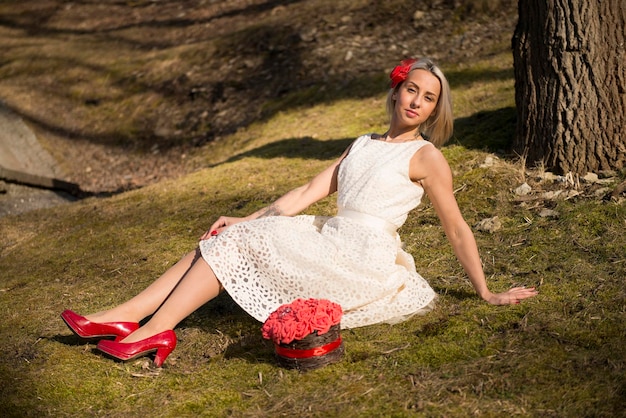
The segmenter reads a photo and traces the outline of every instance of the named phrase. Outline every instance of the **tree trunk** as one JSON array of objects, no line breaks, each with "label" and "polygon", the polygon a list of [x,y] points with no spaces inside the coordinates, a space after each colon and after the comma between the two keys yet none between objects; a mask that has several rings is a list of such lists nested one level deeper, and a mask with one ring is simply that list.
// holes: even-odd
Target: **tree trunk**
[{"label": "tree trunk", "polygon": [[513,37],[516,101],[518,120],[514,148],[531,165],[543,164],[546,169],[561,173],[571,172],[581,174],[626,167],[626,0],[518,0],[519,20]]}]

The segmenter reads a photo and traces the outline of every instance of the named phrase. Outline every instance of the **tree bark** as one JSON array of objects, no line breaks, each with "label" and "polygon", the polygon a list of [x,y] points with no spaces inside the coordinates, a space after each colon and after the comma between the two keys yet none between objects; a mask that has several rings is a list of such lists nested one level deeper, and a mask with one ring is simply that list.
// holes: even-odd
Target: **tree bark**
[{"label": "tree bark", "polygon": [[562,173],[572,172],[582,174],[626,167],[626,34],[626,0],[518,0],[519,20],[513,37],[516,101],[518,119],[514,149],[531,165],[541,164],[547,169]]}]

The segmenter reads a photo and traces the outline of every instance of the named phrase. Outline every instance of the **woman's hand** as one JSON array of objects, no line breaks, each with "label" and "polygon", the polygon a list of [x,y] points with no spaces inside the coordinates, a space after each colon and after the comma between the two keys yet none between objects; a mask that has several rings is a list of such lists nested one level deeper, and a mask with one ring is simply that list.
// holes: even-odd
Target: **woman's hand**
[{"label": "woman's hand", "polygon": [[499,293],[491,293],[485,300],[489,303],[494,305],[498,305],[519,304],[521,300],[536,296],[539,292],[533,287],[528,288],[524,287],[514,287],[505,292]]},{"label": "woman's hand", "polygon": [[243,221],[247,218],[229,217],[221,216],[200,238],[200,240],[204,240],[208,239],[213,236],[217,235],[225,229],[230,226]]}]

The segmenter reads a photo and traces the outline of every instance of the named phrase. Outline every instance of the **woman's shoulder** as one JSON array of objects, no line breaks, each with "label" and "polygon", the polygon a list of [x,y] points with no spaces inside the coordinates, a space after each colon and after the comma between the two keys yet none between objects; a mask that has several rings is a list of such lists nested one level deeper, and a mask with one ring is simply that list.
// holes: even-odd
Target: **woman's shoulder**
[{"label": "woman's shoulder", "polygon": [[360,136],[355,139],[351,145],[350,148],[352,150],[356,149],[364,145],[371,140],[374,134],[368,133]]},{"label": "woman's shoulder", "polygon": [[440,149],[430,142],[425,140],[419,140],[419,146],[414,155],[418,160],[421,159],[427,161],[437,162],[438,163],[444,161],[447,165],[447,161],[444,156]]},{"label": "woman's shoulder", "polygon": [[377,139],[381,136],[380,135],[373,133],[366,133],[357,137],[355,141],[365,141],[373,139]]},{"label": "woman's shoulder", "polygon": [[414,176],[418,178],[424,178],[430,173],[441,173],[442,171],[446,172],[450,171],[449,165],[441,150],[432,144],[428,145],[422,146],[416,151],[411,160],[411,170]]}]

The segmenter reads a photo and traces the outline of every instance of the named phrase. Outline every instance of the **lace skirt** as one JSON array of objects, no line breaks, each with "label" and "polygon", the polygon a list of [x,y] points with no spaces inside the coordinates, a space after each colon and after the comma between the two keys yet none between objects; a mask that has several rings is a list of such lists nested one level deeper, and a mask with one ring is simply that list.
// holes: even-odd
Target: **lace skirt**
[{"label": "lace skirt", "polygon": [[413,258],[401,249],[401,243],[397,234],[348,217],[323,217],[307,215],[268,217],[233,225],[218,235],[200,243],[202,256],[211,267],[224,288],[245,311],[262,322],[279,306],[299,298],[324,298],[340,304],[344,312],[341,328],[350,328],[379,323],[397,323],[415,314],[430,310],[436,295],[430,286],[416,271]]}]

